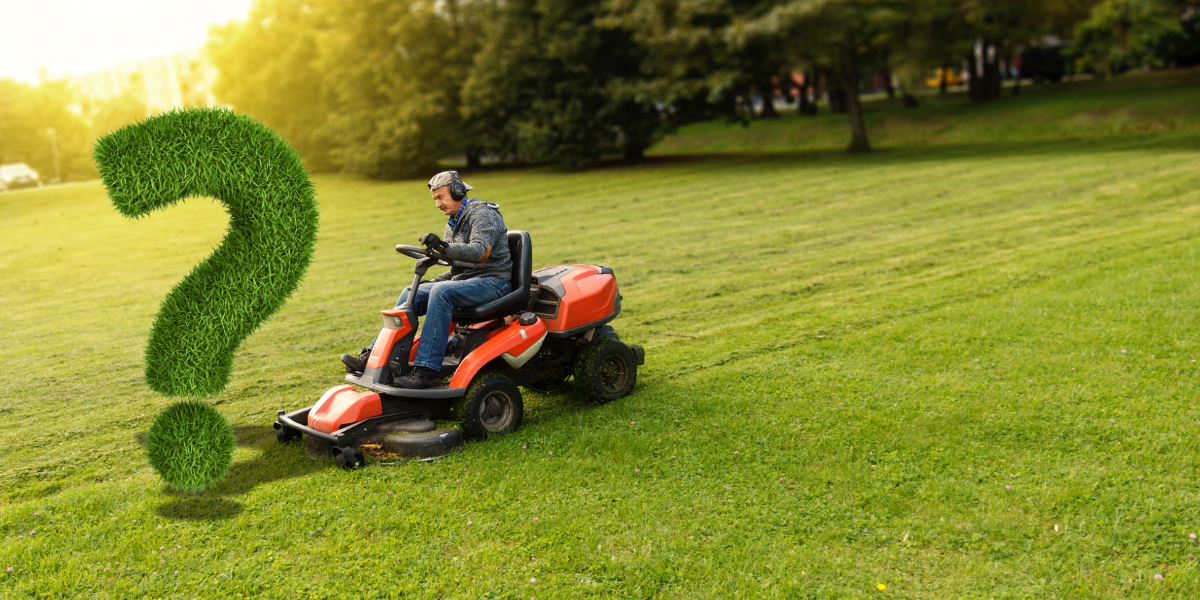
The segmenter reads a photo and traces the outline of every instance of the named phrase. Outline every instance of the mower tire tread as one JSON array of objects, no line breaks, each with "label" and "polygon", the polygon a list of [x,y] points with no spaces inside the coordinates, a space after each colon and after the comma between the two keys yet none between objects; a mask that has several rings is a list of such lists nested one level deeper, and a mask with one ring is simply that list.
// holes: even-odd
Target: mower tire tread
[{"label": "mower tire tread", "polygon": [[480,373],[473,379],[465,394],[453,407],[453,414],[460,422],[464,436],[469,439],[481,440],[493,435],[501,435],[513,432],[520,427],[523,419],[523,403],[519,387],[510,377],[497,370],[489,370]]},{"label": "mower tire tread", "polygon": [[634,389],[636,382],[638,360],[634,351],[624,343],[609,337],[594,338],[576,357],[574,365],[574,378],[576,389],[584,395],[586,400],[594,404],[604,404],[626,396]]}]

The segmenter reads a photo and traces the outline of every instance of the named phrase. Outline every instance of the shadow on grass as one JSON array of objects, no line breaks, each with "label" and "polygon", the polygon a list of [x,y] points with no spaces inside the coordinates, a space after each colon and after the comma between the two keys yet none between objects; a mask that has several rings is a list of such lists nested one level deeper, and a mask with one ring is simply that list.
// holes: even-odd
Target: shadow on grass
[{"label": "shadow on grass", "polygon": [[871,152],[851,154],[842,146],[776,151],[719,151],[652,155],[639,159],[606,159],[578,168],[518,164],[490,165],[473,169],[477,173],[516,170],[546,171],[565,174],[604,171],[617,171],[651,168],[719,165],[724,168],[792,161],[798,166],[821,166],[852,163],[865,166],[909,164],[966,159],[999,159],[1073,154],[1081,156],[1119,152],[1138,152],[1195,153],[1200,146],[1200,132],[1186,129],[1163,132],[1130,133],[1106,137],[1086,137],[1034,140],[1014,142],[958,143],[916,143],[876,146]]},{"label": "shadow on grass", "polygon": [[[245,495],[259,485],[274,481],[305,476],[329,468],[326,462],[313,461],[305,456],[302,445],[296,444],[281,445],[276,442],[274,430],[268,426],[237,425],[233,427],[236,446],[263,450],[258,457],[251,460],[232,463],[224,478],[211,487],[198,492],[189,492],[176,489],[164,484],[161,490],[175,499],[158,507],[157,514],[163,518],[179,520],[221,520],[235,517],[244,510],[243,505],[229,497]],[[134,436],[140,444],[145,445],[145,433],[139,433]]]},{"label": "shadow on grass", "polygon": [[750,164],[793,160],[800,166],[854,163],[865,165],[888,165],[937,161],[952,161],[967,158],[976,159],[1074,155],[1082,156],[1126,152],[1138,152],[1195,153],[1200,146],[1200,132],[1180,131],[1178,132],[1133,134],[1107,138],[1071,138],[1022,142],[956,143],[935,143],[877,147],[870,153],[852,154],[841,148],[819,148],[772,152],[724,152],[652,156],[633,164],[625,161],[614,161],[591,167],[595,169],[696,164],[701,165],[719,163],[725,166],[744,166]]}]

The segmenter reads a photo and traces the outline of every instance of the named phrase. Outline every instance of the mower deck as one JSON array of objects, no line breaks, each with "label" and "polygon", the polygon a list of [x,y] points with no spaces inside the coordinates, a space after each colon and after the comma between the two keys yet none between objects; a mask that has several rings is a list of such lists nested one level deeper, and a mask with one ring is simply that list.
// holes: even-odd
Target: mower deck
[{"label": "mower deck", "polygon": [[[380,396],[383,414],[365,419],[345,426],[331,433],[325,433],[308,427],[310,407],[288,413],[279,409],[275,428],[287,427],[340,447],[350,446],[355,442],[361,443],[370,437],[397,431],[400,424],[415,419],[434,420],[448,418],[449,404],[438,399],[457,396],[428,396],[412,398]],[[427,390],[399,390],[406,392],[439,392],[438,388]],[[463,395],[461,390],[457,390],[459,396]]]}]

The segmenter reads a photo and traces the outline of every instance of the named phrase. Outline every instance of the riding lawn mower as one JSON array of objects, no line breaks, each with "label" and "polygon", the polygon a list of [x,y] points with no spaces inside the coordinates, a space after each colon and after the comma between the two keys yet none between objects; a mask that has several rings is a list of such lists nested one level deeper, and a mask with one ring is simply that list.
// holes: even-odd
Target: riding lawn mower
[{"label": "riding lawn mower", "polygon": [[[361,373],[348,370],[344,383],[327,390],[313,406],[291,412],[279,411],[274,426],[279,442],[292,442],[306,435],[319,452],[328,452],[342,468],[353,469],[366,464],[360,445],[380,443],[384,449],[404,459],[429,460],[457,450],[466,439],[480,439],[517,430],[523,419],[522,387],[538,390],[556,389],[572,377],[576,390],[592,403],[603,404],[626,396],[634,389],[638,366],[644,363],[644,349],[623,343],[609,323],[620,313],[621,297],[612,269],[594,265],[564,265],[531,271],[532,251],[529,233],[510,229],[507,237],[513,263],[512,292],[493,301],[454,310],[446,354],[441,369],[444,384],[426,389],[405,389],[391,384],[414,368],[420,325],[412,300],[381,312],[384,324]],[[414,298],[427,270],[434,265],[451,266],[447,260],[427,247],[396,245],[396,252],[416,260],[410,298]],[[434,420],[458,421],[460,428],[437,429]]]}]

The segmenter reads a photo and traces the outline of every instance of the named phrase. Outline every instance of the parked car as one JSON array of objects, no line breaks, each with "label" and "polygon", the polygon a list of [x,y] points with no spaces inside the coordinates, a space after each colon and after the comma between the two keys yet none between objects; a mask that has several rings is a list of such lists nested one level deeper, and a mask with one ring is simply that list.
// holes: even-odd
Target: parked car
[{"label": "parked car", "polygon": [[24,163],[13,163],[0,165],[0,191],[5,191],[22,187],[41,187],[42,183],[36,171],[32,169]]},{"label": "parked car", "polygon": [[965,78],[962,72],[951,69],[944,69],[939,67],[933,70],[927,77],[926,82],[927,86],[936,88],[941,86],[943,77],[945,80],[946,87],[953,87],[961,85],[965,82]]}]

